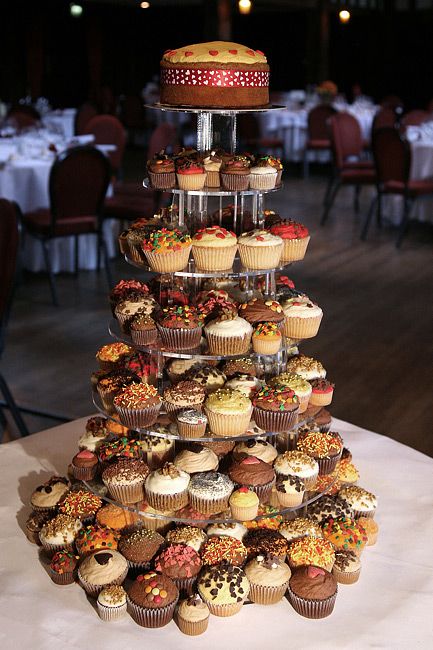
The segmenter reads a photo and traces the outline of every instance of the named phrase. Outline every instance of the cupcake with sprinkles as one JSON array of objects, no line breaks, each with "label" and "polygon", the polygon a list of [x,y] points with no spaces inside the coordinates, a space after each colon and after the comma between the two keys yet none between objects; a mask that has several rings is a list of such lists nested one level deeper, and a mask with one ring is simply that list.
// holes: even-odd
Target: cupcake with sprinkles
[{"label": "cupcake with sprinkles", "polygon": [[79,558],[74,553],[66,551],[60,551],[55,553],[51,560],[49,567],[49,573],[52,580],[55,584],[62,585],[66,585],[73,584],[75,581],[76,572]]},{"label": "cupcake with sprinkles", "polygon": [[200,313],[193,306],[187,305],[175,305],[163,309],[157,324],[158,329],[164,346],[174,350],[186,350],[196,348],[200,343],[203,321]]},{"label": "cupcake with sprinkles", "polygon": [[126,592],[121,585],[110,585],[103,588],[97,599],[97,608],[100,618],[104,621],[114,621],[119,620],[125,616],[127,612],[127,607]]},{"label": "cupcake with sprinkles", "polygon": [[155,570],[172,579],[180,591],[185,593],[191,595],[195,583],[199,572],[202,566],[202,561],[198,553],[191,546],[184,544],[172,544],[166,548],[155,558],[154,562]]},{"label": "cupcake with sprinkles", "polygon": [[105,526],[95,525],[87,526],[81,529],[76,536],[75,543],[78,553],[82,557],[101,549],[110,549],[117,550],[118,540],[120,536],[117,532]]},{"label": "cupcake with sprinkles", "polygon": [[191,239],[189,235],[183,233],[177,229],[169,230],[163,227],[162,229],[152,232],[142,245],[145,256],[148,263],[152,270],[159,273],[166,273],[180,271],[184,269],[187,265],[191,248]]},{"label": "cupcake with sprinkles", "polygon": [[85,524],[92,523],[97,512],[102,506],[102,499],[88,490],[80,489],[75,491],[72,491],[67,495],[59,506],[59,512],[74,518],[78,518]]},{"label": "cupcake with sprinkles", "polygon": [[276,354],[281,349],[282,336],[277,324],[270,322],[266,322],[260,323],[254,329],[252,337],[252,345],[255,352],[266,355]]},{"label": "cupcake with sprinkles", "polygon": [[127,600],[129,613],[137,624],[147,628],[157,628],[162,627],[169,623],[172,619],[179,596],[178,589],[172,580],[166,576],[160,575],[153,571],[138,575],[127,591]]},{"label": "cupcake with sprinkles", "polygon": [[334,519],[330,518],[323,527],[323,534],[324,538],[330,541],[336,550],[348,550],[353,551],[356,555],[360,556],[368,541],[366,532],[363,526],[354,520],[348,518]]},{"label": "cupcake with sprinkles", "polygon": [[219,536],[213,535],[204,544],[201,550],[201,557],[204,565],[214,566],[225,562],[235,566],[242,566],[245,562],[247,558],[247,550],[243,543],[234,537],[223,535]]},{"label": "cupcake with sprinkles", "polygon": [[159,395],[157,390],[153,385],[140,383],[141,384],[133,384],[124,388],[114,399],[113,403],[122,423],[132,429],[143,428],[149,427],[156,421],[162,403],[162,399]]},{"label": "cupcake with sprinkles", "polygon": [[124,358],[133,352],[133,349],[127,344],[120,342],[116,342],[114,343],[106,344],[99,348],[96,354],[96,359],[101,370],[111,371],[118,367]]},{"label": "cupcake with sprinkles", "polygon": [[289,431],[295,423],[299,407],[299,401],[293,390],[285,387],[271,387],[266,385],[253,397],[253,417],[258,426],[266,431],[278,432],[285,431]]},{"label": "cupcake with sprinkles", "polygon": [[196,265],[197,269],[208,271],[217,271],[231,269],[233,265],[234,259],[237,249],[237,238],[234,232],[227,230],[220,226],[215,225],[198,230],[192,239],[192,252]]},{"label": "cupcake with sprinkles", "polygon": [[335,553],[333,544],[329,541],[320,537],[306,536],[291,543],[288,550],[288,563],[291,568],[313,564],[326,570],[331,572],[335,559]]},{"label": "cupcake with sprinkles", "polygon": [[341,457],[343,446],[343,442],[340,435],[335,432],[329,432],[325,433],[313,431],[309,431],[298,438],[297,445],[298,450],[307,454],[316,459],[319,465],[319,474],[329,474],[334,471]]}]

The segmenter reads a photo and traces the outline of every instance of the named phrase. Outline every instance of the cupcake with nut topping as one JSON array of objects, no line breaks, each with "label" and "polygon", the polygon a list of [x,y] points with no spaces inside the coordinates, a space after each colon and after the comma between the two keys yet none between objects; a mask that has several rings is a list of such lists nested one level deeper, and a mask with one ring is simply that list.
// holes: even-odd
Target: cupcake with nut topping
[{"label": "cupcake with nut topping", "polygon": [[119,620],[125,616],[127,612],[127,606],[126,593],[123,587],[119,585],[109,585],[101,590],[97,599],[97,608],[100,618],[104,621],[112,621]]},{"label": "cupcake with nut topping", "polygon": [[154,508],[158,510],[177,510],[187,505],[188,501],[188,487],[190,480],[189,474],[179,469],[172,463],[165,463],[164,466],[150,473],[146,480],[145,486],[146,498],[149,504]]},{"label": "cupcake with nut topping", "polygon": [[292,389],[299,399],[299,413],[303,413],[308,407],[312,391],[311,384],[300,376],[295,373],[282,373],[270,379],[268,383],[272,386],[283,386]]},{"label": "cupcake with nut topping", "polygon": [[353,485],[342,487],[339,493],[339,497],[346,501],[353,510],[354,516],[357,518],[361,517],[374,518],[377,507],[377,499],[375,495],[361,487]]},{"label": "cupcake with nut topping", "polygon": [[170,230],[166,228],[152,232],[142,244],[143,251],[147,261],[152,270],[159,273],[169,273],[183,270],[187,266],[191,247],[191,239],[189,235],[183,233],[177,229]]}]

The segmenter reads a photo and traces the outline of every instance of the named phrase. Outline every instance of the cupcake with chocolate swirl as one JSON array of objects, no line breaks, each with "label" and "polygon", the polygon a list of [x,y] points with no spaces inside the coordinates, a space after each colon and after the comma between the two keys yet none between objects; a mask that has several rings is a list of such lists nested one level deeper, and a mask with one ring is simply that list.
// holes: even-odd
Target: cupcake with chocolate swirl
[{"label": "cupcake with chocolate swirl", "polygon": [[152,159],[147,162],[147,167],[150,181],[152,188],[159,190],[166,190],[174,187],[176,182],[175,165],[173,158],[165,153],[165,149],[163,149],[154,155]]},{"label": "cupcake with chocolate swirl", "polygon": [[251,164],[249,159],[245,156],[237,155],[226,161],[221,168],[221,180],[223,188],[229,191],[242,191],[248,189],[250,181],[250,172]]},{"label": "cupcake with chocolate swirl", "polygon": [[276,300],[267,300],[256,298],[240,305],[239,310],[239,315],[254,326],[259,323],[267,322],[276,323],[281,329],[284,323],[284,315],[282,306]]}]

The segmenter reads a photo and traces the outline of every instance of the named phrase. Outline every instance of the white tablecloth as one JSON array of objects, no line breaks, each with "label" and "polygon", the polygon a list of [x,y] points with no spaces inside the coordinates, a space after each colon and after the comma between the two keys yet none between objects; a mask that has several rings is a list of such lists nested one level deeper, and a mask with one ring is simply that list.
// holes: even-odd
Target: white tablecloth
[{"label": "white tablecloth", "polygon": [[4,650],[31,648],[35,650],[56,650],[62,648],[118,650],[119,648],[157,650],[161,648],[187,650],[235,648],[253,650],[284,648],[335,650],[345,648],[356,650],[375,648],[394,650],[431,648],[433,636],[433,563],[431,549],[433,534],[433,459],[392,440],[334,419],[333,428],[341,433],[361,473],[361,484],[379,496],[379,510],[376,518],[380,526],[379,543],[364,550],[360,581],[352,586],[340,585],[335,610],[329,618],[311,621],[298,616],[286,601],[270,607],[247,605],[235,616],[225,619],[211,616],[208,631],[198,638],[183,636],[173,622],[161,630],[149,630],[139,627],[129,617],[117,623],[103,624],[79,585],[56,586],[48,577],[38,560],[38,548],[27,541],[22,529],[29,512],[28,502],[32,489],[55,472],[63,474],[77,448],[77,439],[84,430],[85,418],[0,447],[0,488],[1,492],[0,561],[1,580],[0,599],[0,647]]},{"label": "white tablecloth", "polygon": [[42,121],[44,125],[50,128],[54,127],[56,129],[68,139],[72,138],[74,136],[75,126],[75,118],[77,110],[76,108],[66,108],[57,110],[50,111],[44,115]]}]

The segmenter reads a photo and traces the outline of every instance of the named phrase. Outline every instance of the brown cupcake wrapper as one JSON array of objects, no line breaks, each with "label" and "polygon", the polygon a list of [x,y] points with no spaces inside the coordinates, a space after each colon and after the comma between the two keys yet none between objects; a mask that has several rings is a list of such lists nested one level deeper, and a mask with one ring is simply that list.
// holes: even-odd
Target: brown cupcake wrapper
[{"label": "brown cupcake wrapper", "polygon": [[208,343],[210,353],[215,355],[228,356],[242,354],[249,352],[251,338],[251,334],[243,337],[234,336],[232,337],[221,337],[208,332],[206,332],[206,336]]},{"label": "brown cupcake wrapper", "polygon": [[342,448],[340,453],[335,456],[331,458],[316,458],[319,465],[319,475],[327,475],[332,473],[335,469],[339,460],[340,460],[342,453]]},{"label": "brown cupcake wrapper", "polygon": [[251,410],[244,414],[237,414],[231,415],[215,413],[204,406],[204,411],[207,417],[210,430],[215,434],[219,436],[233,436],[242,435],[248,428],[251,417]]},{"label": "brown cupcake wrapper", "polygon": [[307,248],[310,240],[310,236],[298,239],[283,239],[284,244],[281,259],[282,262],[291,262],[300,261],[304,259]]},{"label": "brown cupcake wrapper", "polygon": [[31,508],[36,512],[41,513],[46,513],[48,514],[52,513],[53,515],[56,514],[57,510],[57,505],[52,506],[48,507],[43,507],[37,506],[32,503],[30,503]]},{"label": "brown cupcake wrapper", "polygon": [[28,540],[28,541],[39,546],[41,546],[42,545],[39,537],[39,531],[29,530],[26,526],[25,533]]},{"label": "brown cupcake wrapper", "polygon": [[289,587],[288,591],[290,603],[297,613],[307,618],[314,619],[324,618],[330,615],[334,608],[337,592],[333,595],[326,599],[321,600],[305,599],[300,598],[293,593]]},{"label": "brown cupcake wrapper", "polygon": [[206,631],[208,626],[209,616],[201,621],[188,621],[179,616],[176,617],[176,622],[181,632],[187,635],[192,636],[200,635]]},{"label": "brown cupcake wrapper", "polygon": [[171,511],[178,510],[184,507],[188,504],[188,494],[187,489],[180,493],[168,495],[160,494],[156,494],[146,490],[146,499],[149,505],[153,508],[160,511]]},{"label": "brown cupcake wrapper", "polygon": [[282,600],[289,584],[289,579],[287,582],[280,586],[274,586],[272,587],[255,584],[250,582],[250,589],[248,599],[258,604],[267,605],[272,605]]},{"label": "brown cupcake wrapper", "polygon": [[193,589],[195,584],[197,580],[197,575],[189,578],[171,578],[177,587],[179,591],[182,595],[191,596],[193,593]]},{"label": "brown cupcake wrapper", "polygon": [[127,559],[128,567],[128,569],[138,572],[150,570],[151,563],[150,561],[146,561],[138,562]]},{"label": "brown cupcake wrapper", "polygon": [[359,578],[361,570],[361,567],[355,571],[349,572],[342,571],[338,569],[334,566],[332,572],[334,576],[338,583],[343,584],[353,584],[357,582]]},{"label": "brown cupcake wrapper", "polygon": [[75,572],[69,572],[61,574],[49,568],[49,574],[51,579],[55,584],[60,585],[69,585],[75,583]]},{"label": "brown cupcake wrapper", "polygon": [[291,411],[267,411],[254,406],[253,411],[253,418],[258,427],[268,432],[283,432],[288,431],[295,425],[297,420],[298,407]]},{"label": "brown cupcake wrapper", "polygon": [[100,370],[109,372],[117,369],[121,363],[119,359],[117,362],[111,361],[102,361],[98,359],[97,360]]},{"label": "brown cupcake wrapper", "polygon": [[131,329],[130,332],[131,338],[134,344],[141,346],[146,346],[151,345],[155,343],[158,337],[158,331],[156,328],[151,330],[137,330]]},{"label": "brown cupcake wrapper", "polygon": [[243,191],[248,190],[250,182],[250,174],[240,175],[242,174],[230,174],[222,172],[220,173],[223,188],[229,191]]},{"label": "brown cupcake wrapper", "polygon": [[148,466],[151,471],[160,467],[166,462],[171,462],[174,458],[174,447],[173,447],[167,451],[161,452],[146,451],[142,449],[142,459]]},{"label": "brown cupcake wrapper", "polygon": [[237,506],[230,505],[231,512],[233,517],[234,518],[239,521],[252,521],[257,516],[258,512],[258,504],[254,506],[245,507]]},{"label": "brown cupcake wrapper", "polygon": [[128,571],[127,567],[124,572],[117,578],[106,583],[102,585],[95,585],[87,582],[80,574],[80,570],[78,570],[78,576],[79,582],[88,595],[92,596],[96,598],[105,586],[109,584],[118,585],[122,584],[126,578]]},{"label": "brown cupcake wrapper", "polygon": [[230,270],[233,265],[235,256],[237,249],[237,244],[218,248],[194,246],[194,241],[192,247],[192,252],[196,267],[197,270],[212,271],[220,271]]},{"label": "brown cupcake wrapper", "polygon": [[268,340],[252,336],[252,343],[253,349],[256,353],[266,355],[271,355],[275,354],[279,352],[281,348],[282,337],[277,338],[273,337]]},{"label": "brown cupcake wrapper", "polygon": [[74,477],[78,480],[92,480],[95,476],[97,472],[98,468],[98,463],[92,467],[77,467],[72,464],[73,473]]},{"label": "brown cupcake wrapper", "polygon": [[221,184],[220,176],[220,172],[218,171],[207,171],[206,173],[206,177],[205,186],[208,187],[219,188]]},{"label": "brown cupcake wrapper", "polygon": [[194,509],[201,513],[206,515],[215,514],[219,513],[227,509],[229,496],[225,497],[221,497],[214,499],[206,499],[194,496],[190,494],[189,496],[190,502],[190,506]]},{"label": "brown cupcake wrapper", "polygon": [[141,607],[137,605],[127,596],[127,608],[129,613],[133,619],[138,625],[149,628],[157,628],[162,627],[169,623],[172,620],[177,602],[177,599],[169,605],[157,609]]},{"label": "brown cupcake wrapper", "polygon": [[153,271],[160,273],[169,273],[183,270],[187,266],[191,248],[191,244],[176,251],[171,251],[168,253],[156,253],[149,251],[145,251],[144,254],[149,265]]},{"label": "brown cupcake wrapper", "polygon": [[126,615],[127,611],[127,606],[126,602],[122,605],[114,607],[108,607],[102,604],[97,601],[97,607],[98,613],[101,619],[106,622],[114,621],[122,619]]},{"label": "brown cupcake wrapper", "polygon": [[250,189],[263,190],[269,190],[275,188],[277,176],[278,175],[274,173],[262,174],[256,174],[252,173],[250,176]]},{"label": "brown cupcake wrapper", "polygon": [[295,317],[286,317],[284,325],[284,334],[290,338],[301,339],[313,338],[317,335],[323,315],[321,314],[318,316],[305,318]]},{"label": "brown cupcake wrapper", "polygon": [[114,397],[118,394],[119,390],[106,390],[102,389],[98,384],[97,386],[97,391],[104,407],[107,411],[111,413],[114,409],[114,405],[113,403]]},{"label": "brown cupcake wrapper", "polygon": [[166,411],[168,415],[172,422],[176,422],[176,418],[177,414],[184,410],[186,408],[192,408],[199,411],[202,411],[203,402],[197,403],[192,402],[188,406],[182,405],[184,406],[178,406],[173,404],[169,402],[164,401],[163,403]]},{"label": "brown cupcake wrapper", "polygon": [[193,425],[176,420],[179,434],[182,438],[189,439],[194,439],[203,437],[205,433],[206,429],[206,423]]},{"label": "brown cupcake wrapper", "polygon": [[131,485],[115,485],[108,481],[104,481],[104,483],[108,489],[111,496],[116,500],[125,505],[136,503],[144,499],[144,485],[145,479],[143,478],[142,482]]},{"label": "brown cupcake wrapper", "polygon": [[202,333],[202,327],[197,327],[192,329],[182,328],[177,329],[164,327],[158,324],[158,329],[164,346],[174,350],[189,350],[199,347]]},{"label": "brown cupcake wrapper", "polygon": [[130,409],[114,405],[114,407],[119,416],[121,423],[131,429],[144,428],[150,427],[157,419],[161,406],[161,402],[160,404],[148,408],[134,409]]},{"label": "brown cupcake wrapper", "polygon": [[270,269],[279,267],[283,244],[271,246],[250,246],[239,243],[238,245],[241,262],[245,268],[254,269]]},{"label": "brown cupcake wrapper", "polygon": [[176,174],[179,189],[186,191],[195,191],[203,189],[206,181],[207,174],[205,173],[189,174]]},{"label": "brown cupcake wrapper", "polygon": [[237,603],[229,604],[216,604],[210,601],[205,601],[209,609],[210,613],[216,616],[223,617],[228,617],[234,615],[240,611],[245,601]]},{"label": "brown cupcake wrapper", "polygon": [[167,172],[155,173],[148,170],[148,174],[151,186],[153,189],[162,190],[170,189],[174,187],[176,183],[176,176],[175,172]]},{"label": "brown cupcake wrapper", "polygon": [[130,324],[135,315],[136,314],[123,314],[116,311],[115,312],[115,317],[117,320],[119,324],[121,331],[127,334],[130,334]]}]

